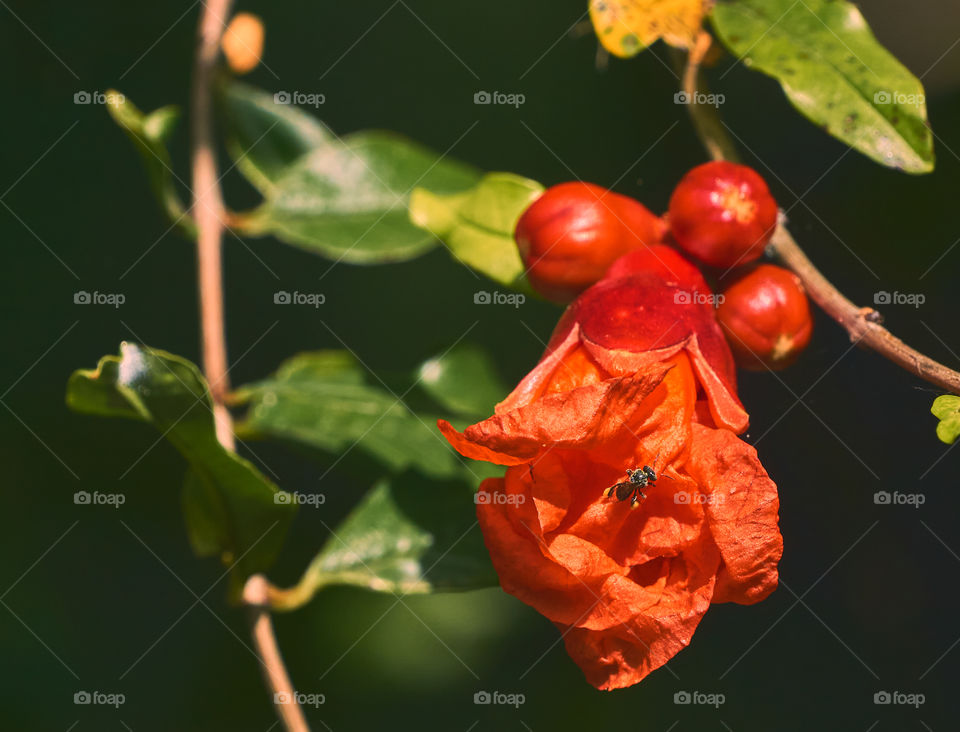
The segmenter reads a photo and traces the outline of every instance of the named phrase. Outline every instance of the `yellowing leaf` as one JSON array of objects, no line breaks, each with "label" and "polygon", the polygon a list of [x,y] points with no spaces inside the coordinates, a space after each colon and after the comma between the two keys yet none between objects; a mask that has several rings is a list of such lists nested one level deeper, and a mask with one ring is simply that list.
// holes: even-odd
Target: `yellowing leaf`
[{"label": "yellowing leaf", "polygon": [[688,49],[693,43],[712,4],[712,0],[590,0],[589,11],[597,36],[606,50],[621,58],[631,57],[661,38],[670,45]]}]

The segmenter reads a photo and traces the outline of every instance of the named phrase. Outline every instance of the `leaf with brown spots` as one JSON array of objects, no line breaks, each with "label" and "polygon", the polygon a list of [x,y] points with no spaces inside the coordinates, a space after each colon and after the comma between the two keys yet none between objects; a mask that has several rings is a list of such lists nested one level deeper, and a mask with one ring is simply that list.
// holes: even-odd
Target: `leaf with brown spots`
[{"label": "leaf with brown spots", "polygon": [[689,48],[693,43],[712,4],[712,0],[591,0],[589,7],[590,15],[599,40],[607,51],[621,58],[629,58],[660,39],[674,47]]}]

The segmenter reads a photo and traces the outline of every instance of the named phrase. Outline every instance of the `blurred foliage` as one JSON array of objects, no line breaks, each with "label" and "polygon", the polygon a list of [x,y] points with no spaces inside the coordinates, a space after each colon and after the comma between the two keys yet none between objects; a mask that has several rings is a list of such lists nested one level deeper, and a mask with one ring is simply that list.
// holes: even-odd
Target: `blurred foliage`
[{"label": "blurred foliage", "polygon": [[437,415],[415,413],[383,383],[370,383],[357,359],[346,351],[326,351],[299,354],[284,362],[274,376],[237,390],[237,401],[249,403],[248,416],[237,428],[244,438],[268,437],[295,440],[336,455],[355,449],[364,452],[395,472],[414,467],[431,476],[441,477],[453,475],[461,470],[460,463],[436,427]]},{"label": "blurred foliage", "polygon": [[479,532],[475,531],[474,488],[464,481],[430,482],[412,473],[380,481],[366,494],[361,502],[330,535],[296,587],[285,592],[280,605],[298,606],[320,589],[330,585],[343,584],[357,585],[374,591],[405,594],[468,590],[496,586],[497,578]]},{"label": "blurred foliage", "polygon": [[439,195],[425,187],[414,189],[410,204],[410,218],[416,224],[430,231],[445,243],[455,257],[468,266],[484,274],[499,283],[529,293],[533,293],[525,279],[525,267],[517,250],[513,235],[518,221],[523,212],[544,190],[543,186],[532,180],[510,173],[487,173],[477,185],[468,191],[449,195]]},{"label": "blurred foliage", "polygon": [[303,247],[337,261],[372,264],[404,260],[422,254],[437,243],[434,239],[410,223],[407,211],[410,193],[419,184],[439,193],[453,193],[467,189],[477,180],[476,170],[447,156],[435,153],[392,132],[362,131],[339,137],[321,124],[286,108],[304,97],[319,106],[324,95],[282,91],[272,95],[241,84],[221,84],[230,152],[251,183],[258,186],[267,199],[256,211],[242,218],[240,228],[247,233],[272,234],[280,240]]},{"label": "blurred foliage", "polygon": [[196,365],[171,354],[130,343],[122,343],[119,356],[103,357],[95,370],[74,371],[67,386],[67,405],[76,411],[95,415],[138,419],[151,423],[189,462],[190,467],[183,489],[183,508],[191,542],[198,556],[218,556],[231,574],[230,595],[238,600],[245,580],[252,573],[268,569],[279,552],[296,507],[271,483],[253,464],[222,447],[215,433],[213,407],[207,384]]}]

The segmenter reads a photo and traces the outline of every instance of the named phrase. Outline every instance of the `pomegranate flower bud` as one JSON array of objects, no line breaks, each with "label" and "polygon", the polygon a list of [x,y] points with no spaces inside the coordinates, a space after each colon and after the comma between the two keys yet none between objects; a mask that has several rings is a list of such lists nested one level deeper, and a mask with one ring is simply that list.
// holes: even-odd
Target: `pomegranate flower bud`
[{"label": "pomegranate flower bud", "polygon": [[531,284],[543,297],[565,304],[603,277],[609,266],[622,255],[635,249],[662,241],[667,225],[638,201],[589,183],[569,182],[550,187],[524,212],[517,224],[515,238]]}]

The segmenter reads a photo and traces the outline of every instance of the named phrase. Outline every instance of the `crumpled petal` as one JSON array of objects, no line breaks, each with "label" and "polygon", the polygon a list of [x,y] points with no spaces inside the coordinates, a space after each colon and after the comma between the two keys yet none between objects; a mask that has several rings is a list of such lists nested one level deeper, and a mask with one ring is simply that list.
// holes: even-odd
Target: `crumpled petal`
[{"label": "crumpled petal", "polygon": [[708,547],[702,554],[695,554],[666,562],[655,562],[653,568],[642,567],[641,571],[655,579],[651,587],[662,588],[656,603],[645,608],[623,608],[622,612],[636,611],[630,620],[602,631],[588,630],[578,626],[560,626],[568,653],[583,671],[588,682],[602,690],[624,688],[639,682],[651,672],[665,664],[689,644],[695,630],[709,606],[715,583],[716,550]]},{"label": "crumpled petal", "polygon": [[725,430],[717,430],[695,424],[688,469],[709,499],[705,505],[706,517],[710,532],[720,551],[724,564],[713,602],[733,602],[749,604],[765,599],[778,585],[777,566],[783,551],[782,537],[778,528],[779,501],[776,486],[761,465],[755,449]]},{"label": "crumpled petal", "polygon": [[660,366],[650,372],[612,379],[543,397],[535,403],[499,414],[469,427],[461,434],[445,420],[437,421],[441,432],[461,454],[470,458],[488,461],[503,465],[515,465],[532,460],[545,449],[577,445],[585,449],[609,440],[632,424],[637,414],[652,407],[645,399],[663,379],[670,366]]},{"label": "crumpled petal", "polygon": [[[552,451],[546,453],[532,465],[534,501],[541,505],[540,496],[547,492],[555,495],[560,488],[570,497],[565,504],[561,530],[602,546],[616,562],[630,567],[662,556],[675,556],[699,539],[704,518],[702,506],[696,503],[676,503],[678,493],[693,494],[699,489],[691,478],[664,467],[685,460],[685,445],[689,442],[696,384],[688,359],[681,355],[672,361],[674,365],[657,388],[665,394],[657,397],[651,412],[623,438],[622,444],[607,444],[588,452]],[[651,463],[661,470],[660,482],[646,491],[641,510],[623,510],[624,506],[615,500],[598,500],[605,488],[625,478],[626,469]],[[544,524],[545,532],[558,528]]]},{"label": "crumpled petal", "polygon": [[[644,629],[642,638],[653,628],[661,629],[673,622],[682,625],[703,614],[713,592],[713,580],[720,562],[716,546],[706,537],[689,552],[667,562],[658,559],[641,565],[625,566],[617,564],[599,546],[570,534],[558,533],[546,538],[536,523],[535,512],[528,502],[516,502],[510,513],[498,509],[501,504],[494,502],[478,504],[478,517],[486,544],[503,589],[529,604],[553,621],[591,630],[618,630],[624,623]],[[481,488],[488,492],[498,490],[517,495],[505,486],[511,482],[511,474],[524,468],[509,468],[506,479],[488,479]],[[702,600],[688,596],[693,585],[704,593]],[[703,589],[709,580],[709,589]]]},{"label": "crumpled petal", "polygon": [[707,403],[714,422],[718,427],[725,427],[737,433],[744,431],[749,423],[749,417],[734,393],[730,391],[722,376],[714,370],[700,348],[697,334],[691,334],[685,339],[671,346],[665,348],[641,352],[603,348],[584,338],[584,346],[594,360],[605,370],[616,375],[635,372],[646,369],[652,364],[668,360],[681,350],[686,350],[699,380],[704,387],[707,398]]}]

